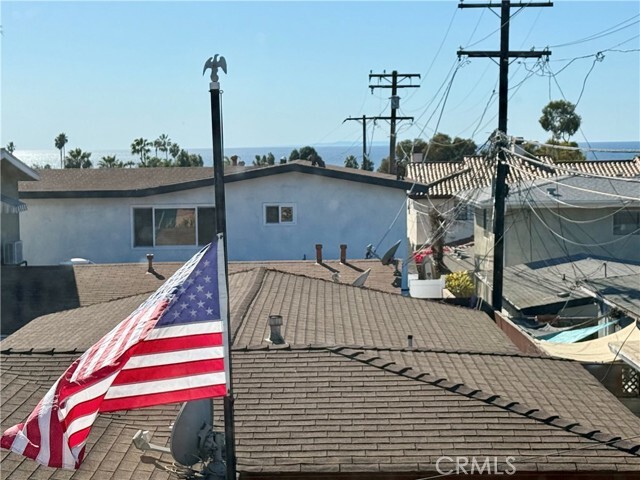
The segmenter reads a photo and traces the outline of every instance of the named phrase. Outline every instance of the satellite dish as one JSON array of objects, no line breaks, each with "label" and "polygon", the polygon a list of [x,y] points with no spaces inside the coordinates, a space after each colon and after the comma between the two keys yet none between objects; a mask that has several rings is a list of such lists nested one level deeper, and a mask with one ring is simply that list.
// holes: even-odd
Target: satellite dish
[{"label": "satellite dish", "polygon": [[172,429],[170,441],[170,451],[174,459],[183,466],[191,466],[197,463],[205,460],[202,456],[200,447],[201,439],[200,432],[206,427],[210,428],[213,421],[213,405],[211,399],[203,399],[183,403]]},{"label": "satellite dish", "polygon": [[363,273],[359,276],[356,279],[352,284],[354,286],[360,287],[364,286],[365,283],[368,277],[371,270],[370,268]]},{"label": "satellite dish", "polygon": [[389,265],[393,260],[396,252],[398,248],[401,243],[401,240],[398,240],[383,256],[380,260],[383,265]]}]

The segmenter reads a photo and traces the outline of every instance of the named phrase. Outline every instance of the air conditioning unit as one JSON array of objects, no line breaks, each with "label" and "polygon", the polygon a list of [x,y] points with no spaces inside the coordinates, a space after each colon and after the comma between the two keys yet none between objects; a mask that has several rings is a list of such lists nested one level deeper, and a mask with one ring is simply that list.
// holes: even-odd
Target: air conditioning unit
[{"label": "air conditioning unit", "polygon": [[23,262],[23,248],[22,241],[15,241],[17,242],[6,243],[4,246],[3,258],[6,265],[15,265],[19,264]]}]

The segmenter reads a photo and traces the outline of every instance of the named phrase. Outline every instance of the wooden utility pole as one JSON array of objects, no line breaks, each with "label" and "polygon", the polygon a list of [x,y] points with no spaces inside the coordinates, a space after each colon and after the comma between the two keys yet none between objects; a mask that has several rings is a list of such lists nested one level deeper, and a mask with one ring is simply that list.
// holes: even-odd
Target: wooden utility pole
[{"label": "wooden utility pole", "polygon": [[[342,121],[344,122],[349,121],[361,121],[363,129],[363,143],[362,148],[363,154],[363,164],[366,158],[368,159],[366,140],[366,124],[367,120],[390,120],[397,121],[408,120],[413,121],[415,117],[386,117],[382,116],[370,117],[364,115],[360,118],[349,117]],[[393,127],[395,130],[395,122]],[[395,151],[395,143],[393,147]]]},{"label": "wooden utility pole", "polygon": [[[552,2],[541,3],[533,2],[522,3],[524,2],[513,3],[509,0],[502,0],[500,4],[501,10],[501,38],[499,51],[470,51],[458,50],[458,56],[494,58],[499,58],[500,75],[499,80],[499,114],[497,139],[499,144],[497,167],[494,205],[495,209],[494,228],[494,250],[492,300],[492,306],[495,312],[502,310],[504,255],[504,245],[503,241],[504,233],[505,199],[508,191],[506,180],[509,170],[504,149],[506,145],[508,100],[508,72],[510,58],[538,58],[552,54],[549,50],[539,51],[509,51],[509,40],[510,12],[511,7],[548,7],[553,6]],[[476,3],[472,4],[460,2],[458,8],[495,8],[498,3]]]},{"label": "wooden utility pole", "polygon": [[[385,73],[379,74],[370,74],[369,79],[378,78],[378,85],[369,85],[372,91],[376,88],[392,88],[392,93],[390,98],[391,102],[390,131],[390,152],[389,156],[390,168],[390,173],[397,175],[397,166],[395,157],[396,137],[396,121],[406,117],[398,118],[396,114],[399,107],[399,103],[400,98],[397,94],[397,88],[418,88],[420,85],[402,85],[398,83],[408,79],[410,80],[415,77],[420,78],[420,74],[400,74],[395,70],[390,74]],[[391,80],[391,84],[380,84],[381,80],[389,81],[389,77]]]}]

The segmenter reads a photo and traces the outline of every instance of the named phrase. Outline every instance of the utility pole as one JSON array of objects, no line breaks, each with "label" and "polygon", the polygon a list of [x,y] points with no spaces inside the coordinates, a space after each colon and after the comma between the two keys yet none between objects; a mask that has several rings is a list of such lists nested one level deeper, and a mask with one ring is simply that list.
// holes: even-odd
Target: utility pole
[{"label": "utility pole", "polygon": [[[539,51],[509,51],[509,40],[510,12],[511,7],[549,7],[554,6],[552,2],[539,3],[535,2],[524,2],[513,3],[509,0],[502,0],[500,4],[501,10],[501,35],[499,51],[467,51],[461,50],[457,51],[458,56],[493,58],[499,58],[500,75],[499,80],[499,114],[497,139],[498,143],[498,155],[494,207],[495,212],[494,225],[494,249],[492,303],[494,311],[502,310],[504,255],[504,232],[505,200],[508,190],[506,180],[509,170],[504,149],[507,131],[508,109],[508,72],[510,58],[538,58],[552,54],[549,50]],[[499,5],[496,3],[480,3],[468,4],[461,1],[457,8],[492,8]]]},{"label": "utility pole", "polygon": [[[408,79],[410,80],[415,77],[420,78],[420,74],[400,74],[394,69],[391,74],[384,73],[380,74],[374,74],[370,73],[369,79],[378,78],[378,85],[369,85],[373,94],[374,88],[391,88],[392,90],[390,99],[391,103],[390,132],[390,152],[389,156],[390,168],[390,173],[397,175],[397,166],[395,157],[396,135],[396,121],[402,119],[397,117],[396,113],[400,103],[400,98],[397,94],[397,88],[418,88],[420,85],[402,85],[398,83]],[[379,84],[383,80],[389,81],[389,77],[391,80],[391,84]]]},{"label": "utility pole", "polygon": [[[342,121],[344,122],[349,121],[361,121],[363,129],[363,144],[362,148],[363,154],[363,164],[366,157],[368,158],[367,152],[366,137],[366,124],[367,120],[392,120],[397,121],[408,120],[413,121],[415,117],[386,117],[384,116],[368,117],[364,115],[360,118],[349,117]],[[395,151],[395,142],[393,148]],[[395,129],[395,123],[394,126]]]}]

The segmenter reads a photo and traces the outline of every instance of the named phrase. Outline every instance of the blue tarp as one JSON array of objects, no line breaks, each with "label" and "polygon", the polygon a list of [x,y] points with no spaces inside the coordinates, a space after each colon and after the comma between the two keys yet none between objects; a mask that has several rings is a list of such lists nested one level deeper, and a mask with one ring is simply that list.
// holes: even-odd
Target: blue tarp
[{"label": "blue tarp", "polygon": [[556,343],[575,343],[603,329],[616,324],[617,320],[602,324],[588,327],[552,333],[538,337],[538,339]]}]

